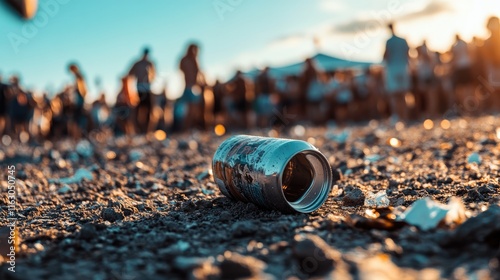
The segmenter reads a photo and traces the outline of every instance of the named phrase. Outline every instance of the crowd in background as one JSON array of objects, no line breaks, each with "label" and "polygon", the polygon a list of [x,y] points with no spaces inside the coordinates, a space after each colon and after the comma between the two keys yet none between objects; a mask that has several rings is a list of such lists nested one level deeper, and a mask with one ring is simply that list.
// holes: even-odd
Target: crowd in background
[{"label": "crowd in background", "polygon": [[[208,83],[198,62],[199,45],[193,44],[189,45],[179,64],[179,70],[183,73],[185,89],[180,98],[173,100],[167,99],[166,89],[159,93],[152,93],[151,85],[156,75],[155,66],[150,57],[150,49],[144,49],[141,57],[121,80],[122,87],[113,106],[106,103],[104,94],[91,104],[86,103],[87,89],[85,77],[76,63],[69,63],[68,70],[75,81],[50,98],[46,94],[35,96],[22,88],[20,78],[14,75],[5,82],[0,75],[0,135],[10,135],[24,141],[68,136],[77,139],[93,131],[108,131],[118,135],[131,135],[161,130],[171,132],[199,129],[211,129],[219,123],[227,130],[291,125],[296,122],[318,125],[334,122],[340,126],[375,119],[386,119],[390,121],[408,121],[426,118],[445,118],[460,115],[498,112],[500,108],[500,25],[499,18],[491,17],[486,24],[490,34],[485,40],[474,37],[471,42],[465,42],[458,34],[452,47],[445,53],[431,51],[425,43],[412,50],[404,39],[396,35],[393,25],[388,25],[392,35],[386,44],[384,63],[362,68],[340,69],[320,69],[314,59],[306,59],[302,73],[290,75],[279,75],[266,66],[256,76],[238,71],[229,81]],[[135,81],[136,87],[130,87],[130,81]]]}]

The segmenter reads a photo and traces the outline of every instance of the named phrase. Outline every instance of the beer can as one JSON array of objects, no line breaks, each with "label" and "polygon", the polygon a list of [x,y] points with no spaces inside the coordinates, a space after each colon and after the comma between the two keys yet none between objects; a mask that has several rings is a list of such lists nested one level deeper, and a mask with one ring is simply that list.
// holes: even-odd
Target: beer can
[{"label": "beer can", "polygon": [[243,135],[239,135],[228,138],[220,145],[215,153],[213,160],[213,170],[214,180],[223,194],[231,199],[254,203],[260,207],[277,210],[288,213],[293,212],[310,213],[319,208],[327,199],[332,187],[333,181],[332,170],[325,156],[312,145],[304,141]]}]

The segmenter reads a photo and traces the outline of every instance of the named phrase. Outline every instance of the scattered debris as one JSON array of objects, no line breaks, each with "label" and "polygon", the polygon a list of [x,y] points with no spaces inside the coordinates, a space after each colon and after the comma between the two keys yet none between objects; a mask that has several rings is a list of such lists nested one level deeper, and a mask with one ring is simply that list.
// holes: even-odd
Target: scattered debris
[{"label": "scattered debris", "polygon": [[243,256],[237,253],[226,251],[221,259],[219,266],[221,279],[267,279],[267,278],[263,271],[266,267],[266,264],[260,260],[250,256]]},{"label": "scattered debris", "polygon": [[101,217],[105,220],[110,222],[114,222],[118,220],[122,220],[126,217],[125,216],[122,211],[118,209],[118,210],[112,207],[107,207],[102,210]]},{"label": "scattered debris", "polygon": [[92,180],[94,179],[93,174],[89,170],[84,168],[81,168],[77,170],[73,176],[64,178],[56,179],[50,179],[49,182],[53,183],[70,184],[79,183],[85,179],[88,180]]},{"label": "scattered debris", "polygon": [[310,234],[299,234],[294,236],[293,253],[299,264],[303,272],[310,275],[323,275],[332,271],[337,262],[341,262],[341,253],[330,247],[323,239],[318,236]]},{"label": "scattered debris", "polygon": [[92,144],[87,140],[81,140],[76,146],[76,152],[81,156],[84,158],[88,158],[92,156],[94,152],[94,150]]},{"label": "scattered debris", "polygon": [[374,193],[370,192],[365,198],[364,203],[365,206],[375,208],[384,208],[389,207],[390,203],[389,199],[387,195],[386,191],[380,191],[376,193]]},{"label": "scattered debris", "polygon": [[346,206],[359,206],[363,205],[365,197],[365,196],[361,189],[360,189],[356,187],[353,187],[345,191],[345,195],[342,200],[345,207]]},{"label": "scattered debris", "polygon": [[201,181],[212,176],[212,170],[210,169],[208,170],[206,170],[198,174],[196,177],[198,181]]},{"label": "scattered debris", "polygon": [[435,228],[440,224],[443,223],[450,226],[454,224],[461,224],[465,219],[465,209],[460,199],[456,198],[451,198],[449,204],[445,205],[435,201],[430,198],[425,198],[416,201],[402,214],[397,219],[418,227],[423,230],[429,230]]},{"label": "scattered debris", "polygon": [[470,154],[467,159],[467,162],[470,164],[474,163],[479,164],[481,164],[482,160],[481,156],[476,152],[471,154]]},{"label": "scattered debris", "polygon": [[137,149],[133,149],[131,150],[130,151],[128,157],[131,162],[134,162],[139,160],[143,158],[144,157],[144,153],[141,150]]},{"label": "scattered debris", "polygon": [[64,194],[72,191],[72,188],[68,185],[66,184],[62,186],[58,191],[59,194]]},{"label": "scattered debris", "polygon": [[460,244],[465,245],[472,242],[480,242],[490,244],[494,248],[498,248],[500,245],[500,206],[496,205],[491,205],[487,210],[474,217],[470,218],[458,227],[453,234],[451,239],[446,243],[451,244]]},{"label": "scattered debris", "polygon": [[345,220],[346,224],[352,227],[366,229],[373,229],[394,230],[398,229],[404,226],[406,223],[396,220],[397,217],[395,213],[398,212],[392,207],[386,207],[388,208],[368,209],[365,213],[367,217],[355,214],[352,214],[346,217]]}]

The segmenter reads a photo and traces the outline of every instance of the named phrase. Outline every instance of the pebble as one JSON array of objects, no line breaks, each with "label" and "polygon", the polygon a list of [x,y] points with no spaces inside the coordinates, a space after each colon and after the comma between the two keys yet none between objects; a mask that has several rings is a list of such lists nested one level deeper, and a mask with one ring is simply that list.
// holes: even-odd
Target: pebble
[{"label": "pebble", "polygon": [[474,217],[470,218],[458,227],[450,239],[446,243],[453,245],[467,246],[467,244],[475,242],[487,243],[493,248],[497,248],[500,244],[500,206],[496,205],[491,205],[487,210]]},{"label": "pebble", "polygon": [[118,210],[115,209],[111,207],[107,207],[102,210],[101,217],[105,220],[110,222],[114,222],[118,220],[123,220],[125,216],[122,211]]},{"label": "pebble", "polygon": [[323,275],[333,270],[335,263],[340,261],[340,253],[329,246],[323,239],[316,235],[310,234],[299,234],[294,236],[293,253],[294,257],[298,260],[300,266],[303,272],[310,275]]},{"label": "pebble", "polygon": [[226,251],[222,260],[219,265],[221,275],[220,275],[222,279],[239,279],[243,278],[250,279],[260,279],[259,275],[262,275],[264,270],[266,266],[265,263],[253,257],[249,256],[244,256],[237,253]]},{"label": "pebble", "polygon": [[252,221],[237,221],[231,226],[232,236],[235,237],[240,237],[251,236],[257,232],[258,226]]},{"label": "pebble", "polygon": [[355,187],[349,190],[346,190],[346,193],[342,200],[344,206],[360,206],[364,204],[365,196],[361,189]]},{"label": "pebble", "polygon": [[98,234],[94,225],[90,224],[86,224],[81,227],[81,228],[78,235],[80,239],[87,240],[89,241],[94,239],[98,237]]}]

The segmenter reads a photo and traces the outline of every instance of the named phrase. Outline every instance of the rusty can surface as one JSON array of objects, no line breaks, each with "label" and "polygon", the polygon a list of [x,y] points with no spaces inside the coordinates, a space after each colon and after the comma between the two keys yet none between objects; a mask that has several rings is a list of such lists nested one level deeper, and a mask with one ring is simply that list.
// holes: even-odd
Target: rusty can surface
[{"label": "rusty can surface", "polygon": [[297,140],[270,138],[242,135],[227,138],[218,148],[213,159],[213,170],[214,180],[223,194],[232,199],[252,203],[265,208],[278,210],[284,212],[296,212],[309,213],[319,208],[327,199],[332,187],[333,181],[332,170],[325,156],[312,145],[306,142]]}]

